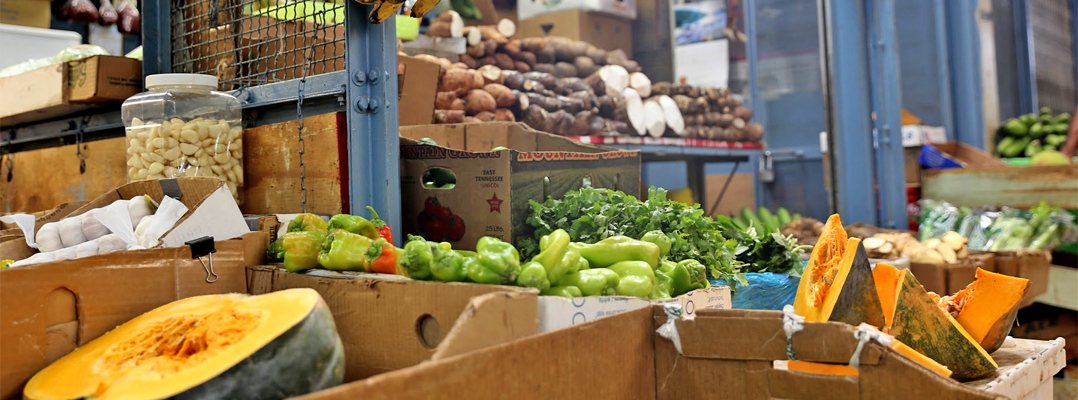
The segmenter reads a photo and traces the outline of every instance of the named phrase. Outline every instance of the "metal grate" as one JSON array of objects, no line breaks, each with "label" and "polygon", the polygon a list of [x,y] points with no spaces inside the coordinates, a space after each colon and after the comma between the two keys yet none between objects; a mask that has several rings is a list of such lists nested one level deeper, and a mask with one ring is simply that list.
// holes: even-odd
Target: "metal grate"
[{"label": "metal grate", "polygon": [[333,2],[310,1],[294,2],[283,0],[170,0],[172,38],[171,71],[181,73],[198,73],[215,75],[219,78],[221,90],[233,90],[331,72],[344,69],[345,57],[344,0]]}]

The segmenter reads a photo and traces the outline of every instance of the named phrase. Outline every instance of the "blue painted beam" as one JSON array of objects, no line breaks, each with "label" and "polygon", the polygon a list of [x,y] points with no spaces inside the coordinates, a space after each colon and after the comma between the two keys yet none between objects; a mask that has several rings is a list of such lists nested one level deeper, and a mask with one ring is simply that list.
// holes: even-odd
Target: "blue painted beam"
[{"label": "blue painted beam", "polygon": [[937,87],[939,95],[940,112],[943,126],[949,139],[954,140],[956,133],[956,129],[954,113],[954,103],[952,99],[951,87],[947,83],[951,82],[950,59],[948,48],[947,24],[946,19],[947,14],[945,4],[946,0],[933,0],[933,16],[936,56],[938,64],[936,69],[940,83]]},{"label": "blue painted beam", "polygon": [[[748,85],[748,91],[750,98],[750,107],[754,112],[753,121],[766,125],[766,108],[760,94],[758,80],[759,73],[758,68],[759,61],[758,50],[756,11],[756,0],[743,0],[742,8],[747,40],[746,47],[749,80]],[[765,131],[765,141],[766,139],[766,129]]]},{"label": "blue painted beam", "polygon": [[143,77],[154,74],[167,73],[171,72],[171,33],[170,0],[143,0],[142,17],[143,64]]},{"label": "blue painted beam", "polygon": [[875,126],[876,178],[879,191],[880,205],[879,226],[894,229],[906,226],[906,204],[903,148],[901,142],[901,93],[894,0],[868,0],[866,4],[867,17],[870,42],[869,53],[870,67],[872,78],[872,97],[873,109],[876,116]]},{"label": "blue painted beam", "polygon": [[980,42],[976,24],[976,9],[977,5],[975,1],[946,1],[948,49],[950,54],[951,86],[953,95],[955,131],[954,138],[959,141],[981,149],[985,148],[985,130],[981,93]]},{"label": "blue painted beam", "polygon": [[1015,44],[1015,51],[1017,63],[1018,109],[1020,113],[1036,113],[1038,108],[1036,77],[1035,78],[1036,65],[1033,41],[1030,6],[1028,1],[1022,0],[1012,0],[1012,17],[1014,22]]},{"label": "blue painted beam", "polygon": [[401,198],[399,167],[399,136],[398,121],[395,19],[391,18],[383,24],[372,24],[367,21],[371,7],[348,0],[345,4],[346,54],[345,63],[348,74],[346,96],[348,142],[349,196],[350,212],[363,215],[365,206],[373,206],[394,231],[401,232]]},{"label": "blue painted beam", "polygon": [[869,86],[868,52],[866,14],[863,0],[823,0],[824,32],[826,47],[827,67],[824,72],[825,79],[829,79],[828,96],[830,100],[830,151],[833,159],[832,170],[835,207],[842,216],[845,223],[862,222],[872,224],[878,223],[878,212],[875,191],[875,154],[872,141],[871,98]]}]

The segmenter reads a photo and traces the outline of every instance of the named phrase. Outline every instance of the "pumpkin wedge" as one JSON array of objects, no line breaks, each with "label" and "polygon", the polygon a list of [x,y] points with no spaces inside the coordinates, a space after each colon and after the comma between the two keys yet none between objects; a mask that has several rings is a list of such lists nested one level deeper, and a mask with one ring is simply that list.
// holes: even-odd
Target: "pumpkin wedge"
[{"label": "pumpkin wedge", "polygon": [[[858,376],[860,371],[847,365],[831,364],[813,362],[796,360],[789,360],[786,365],[788,370],[818,374],[844,376]],[[897,352],[904,355],[934,372],[944,377],[949,377],[952,372],[945,366],[929,358],[907,346],[894,338],[888,347]]]},{"label": "pumpkin wedge", "polygon": [[998,366],[992,358],[951,315],[941,309],[920,284],[909,270],[902,270],[895,292],[894,311],[889,333],[903,343],[931,359],[945,366],[952,371],[952,377],[959,380],[977,379],[994,372]]},{"label": "pumpkin wedge", "polygon": [[24,398],[31,400],[94,398],[99,400],[176,398],[181,399],[219,398],[236,399],[270,399],[297,396],[337,385],[343,381],[343,347],[330,312],[319,294],[311,289],[293,289],[257,296],[236,294],[199,296],[176,301],[139,316],[58,360],[36,374],[24,388]]},{"label": "pumpkin wedge", "polygon": [[893,318],[896,294],[896,292],[901,275],[899,270],[895,267],[889,264],[883,263],[877,263],[873,270],[873,276],[881,306],[885,319],[885,324],[882,328],[883,332],[888,332]]},{"label": "pumpkin wedge", "polygon": [[830,217],[816,245],[800,282],[793,304],[796,313],[803,316],[810,322],[836,321],[856,325],[866,323],[878,327],[884,326],[885,320],[867,254],[859,239],[849,239],[842,225],[839,217],[836,213]]},{"label": "pumpkin wedge", "polygon": [[941,308],[955,318],[970,335],[976,341],[989,353],[998,349],[1003,343],[1015,322],[1019,305],[1029,286],[1029,280],[991,272],[978,268],[975,281],[954,295],[941,298],[938,303]]}]

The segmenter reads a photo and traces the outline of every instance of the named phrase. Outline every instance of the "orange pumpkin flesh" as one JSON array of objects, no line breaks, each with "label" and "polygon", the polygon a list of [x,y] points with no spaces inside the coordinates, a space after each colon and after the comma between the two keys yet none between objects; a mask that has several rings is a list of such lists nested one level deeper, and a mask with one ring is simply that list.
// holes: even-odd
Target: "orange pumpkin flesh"
[{"label": "orange pumpkin flesh", "polygon": [[791,360],[786,363],[788,371],[794,371],[826,375],[849,376],[858,376],[860,372],[856,369],[847,365],[830,364],[804,361],[795,360]]},{"label": "orange pumpkin flesh", "polygon": [[896,338],[889,347],[899,353],[904,355],[933,371],[945,377],[950,377],[952,373],[950,369],[943,365],[904,344]]},{"label": "orange pumpkin flesh", "polygon": [[863,246],[859,239],[849,239],[837,214],[829,219],[815,248],[800,282],[793,304],[796,313],[803,316],[810,322],[834,321],[857,325],[864,323],[879,327],[884,325],[885,320],[872,274],[872,270]]},{"label": "orange pumpkin flesh", "polygon": [[895,267],[891,265],[883,263],[877,263],[873,271],[873,276],[881,306],[885,319],[885,324],[882,328],[886,332],[890,326],[893,318],[897,288],[900,277],[900,271]]},{"label": "orange pumpkin flesh", "polygon": [[1001,346],[1013,326],[1020,303],[1029,286],[1029,280],[986,271],[978,268],[975,281],[959,292],[939,299],[938,305],[953,316],[971,336],[975,340],[989,353],[993,352]]}]

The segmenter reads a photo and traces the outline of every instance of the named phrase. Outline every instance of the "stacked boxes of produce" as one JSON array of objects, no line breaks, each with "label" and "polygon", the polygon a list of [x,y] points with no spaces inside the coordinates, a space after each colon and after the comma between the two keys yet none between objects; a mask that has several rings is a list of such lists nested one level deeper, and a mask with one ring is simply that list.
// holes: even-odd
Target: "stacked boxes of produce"
[{"label": "stacked boxes of produce", "polygon": [[435,123],[506,121],[521,121],[539,130],[566,136],[622,135],[660,137],[664,136],[750,142],[762,141],[763,125],[749,123],[753,113],[726,90],[660,82],[654,84],[622,50],[605,50],[585,42],[561,37],[551,37],[514,39],[515,25],[507,20],[491,26],[464,27],[458,14],[449,11],[438,18],[427,34],[439,37],[465,37],[468,43],[467,52],[459,56],[459,61],[429,56],[419,56],[439,63],[443,66],[436,103]]}]

